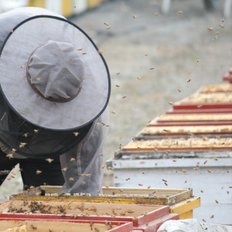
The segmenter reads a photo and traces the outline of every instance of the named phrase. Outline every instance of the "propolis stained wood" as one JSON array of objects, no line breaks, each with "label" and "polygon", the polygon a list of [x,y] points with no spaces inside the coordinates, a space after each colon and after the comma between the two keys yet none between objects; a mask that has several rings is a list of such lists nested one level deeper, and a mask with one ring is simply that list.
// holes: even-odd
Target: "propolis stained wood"
[{"label": "propolis stained wood", "polygon": [[134,196],[138,197],[140,196],[145,197],[149,197],[149,196],[153,197],[162,198],[168,198],[173,199],[175,198],[174,202],[176,203],[189,198],[192,196],[192,189],[177,189],[157,188],[128,188],[108,187],[103,187],[102,190],[103,194],[114,196],[115,195],[123,195],[127,197],[131,197]]},{"label": "propolis stained wood", "polygon": [[182,103],[199,104],[205,104],[209,103],[214,104],[221,104],[232,103],[232,94],[229,92],[224,92],[206,93],[198,93],[197,91],[197,93],[178,102],[178,103]]},{"label": "propolis stained wood", "polygon": [[190,122],[195,121],[199,122],[222,121],[232,121],[232,114],[216,114],[211,113],[213,114],[164,114],[155,119],[155,121],[160,122]]},{"label": "propolis stained wood", "polygon": [[211,84],[200,87],[200,89],[196,92],[201,93],[206,93],[204,94],[212,93],[210,94],[215,93],[228,93],[232,94],[232,85],[227,83],[222,83],[218,84],[218,83],[216,84]]},{"label": "propolis stained wood", "polygon": [[232,149],[232,138],[207,138],[198,137],[194,138],[170,138],[158,140],[152,139],[154,140],[143,140],[133,141],[126,145],[121,149],[122,153],[129,152],[137,152],[154,151],[169,150],[167,151],[182,150],[180,151],[187,150],[191,151],[196,150],[225,150]]},{"label": "propolis stained wood", "polygon": [[155,118],[149,122],[147,126],[150,127],[150,126],[154,127],[173,126],[171,127],[182,126],[204,126],[204,125],[208,126],[213,125],[211,126],[222,125],[232,125],[232,114],[224,113],[216,114],[218,113],[213,113],[201,114],[197,113],[185,114],[178,113],[176,114],[163,114],[158,117]]},{"label": "propolis stained wood", "polygon": [[[12,199],[22,200],[41,201],[56,201],[65,202],[69,201],[76,202],[92,202],[116,204],[142,204],[165,205],[172,205],[192,197],[192,189],[177,189],[151,188],[147,189],[141,188],[127,188],[105,187],[102,188],[102,194],[98,196],[79,195],[61,196],[58,195],[61,189],[61,187],[45,186],[41,186],[39,187],[28,190],[21,194],[15,195]],[[54,196],[55,192],[57,195]]]},{"label": "propolis stained wood", "polygon": [[167,126],[153,127],[146,127],[141,131],[137,137],[146,137],[148,138],[154,136],[163,136],[182,135],[205,135],[212,134],[210,135],[217,134],[231,134],[232,132],[232,125],[217,125],[211,126],[213,125],[195,126],[174,126],[176,127],[165,125]]},{"label": "propolis stained wood", "polygon": [[134,202],[138,204],[142,200],[141,204],[152,204],[169,205],[173,205],[184,200],[188,199],[192,197],[192,190],[190,189],[171,189],[151,188],[147,189],[143,188],[125,188],[109,187],[105,187],[107,188],[103,188],[103,193],[111,197],[109,199],[113,201],[114,199],[118,197],[122,197],[124,198],[126,203],[130,205],[133,201]]},{"label": "propolis stained wood", "polygon": [[93,220],[112,221],[129,221],[133,222],[133,225],[136,226],[146,223],[150,221],[168,214],[169,212],[169,206],[149,205],[137,205],[131,204],[127,205],[123,204],[93,203],[85,202],[75,202],[71,201],[67,202],[44,201],[16,200],[13,199],[9,201],[0,205],[0,217],[6,215],[4,214],[21,215],[21,214],[28,215],[33,214],[33,216],[38,218],[43,216],[43,218],[61,220],[84,220],[89,221]]}]

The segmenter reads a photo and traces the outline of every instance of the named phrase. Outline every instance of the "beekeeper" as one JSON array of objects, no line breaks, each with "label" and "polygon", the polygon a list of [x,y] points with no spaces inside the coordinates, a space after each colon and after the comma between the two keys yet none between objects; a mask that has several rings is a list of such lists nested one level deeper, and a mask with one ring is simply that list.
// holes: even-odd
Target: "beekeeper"
[{"label": "beekeeper", "polygon": [[106,63],[93,42],[84,31],[64,18],[44,9],[36,8],[20,8],[0,15],[0,86],[0,143],[1,147],[0,160],[1,182],[5,179],[4,170],[10,170],[19,162],[23,181],[25,187],[44,185],[64,185],[63,192],[85,192],[97,195],[101,187],[102,173],[102,145],[107,127],[105,126],[106,110],[110,93],[110,80],[109,73]]}]

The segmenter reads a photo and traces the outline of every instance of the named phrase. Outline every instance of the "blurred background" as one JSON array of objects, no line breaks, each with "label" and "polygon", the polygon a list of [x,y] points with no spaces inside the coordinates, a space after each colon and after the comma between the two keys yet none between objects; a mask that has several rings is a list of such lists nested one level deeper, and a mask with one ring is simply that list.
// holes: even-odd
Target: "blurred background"
[{"label": "blurred background", "polygon": [[[69,0],[0,0],[0,11],[5,11],[22,6],[33,6],[44,7],[56,12],[62,14],[87,32],[99,48],[105,58],[110,70],[112,82],[112,93],[109,106],[110,117],[109,130],[104,152],[104,161],[109,160],[120,147],[128,142],[152,119],[170,108],[173,102],[177,101],[193,93],[203,84],[221,82],[224,74],[231,66],[232,60],[232,31],[231,0],[122,0],[79,0],[75,1]],[[104,185],[112,185],[111,171],[105,169]]]}]

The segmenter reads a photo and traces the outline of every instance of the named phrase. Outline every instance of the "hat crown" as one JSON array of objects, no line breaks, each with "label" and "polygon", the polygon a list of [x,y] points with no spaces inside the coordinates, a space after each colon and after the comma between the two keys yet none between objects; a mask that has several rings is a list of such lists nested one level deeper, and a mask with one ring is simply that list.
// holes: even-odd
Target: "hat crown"
[{"label": "hat crown", "polygon": [[49,40],[43,45],[39,47],[33,52],[28,61],[27,68],[27,75],[29,83],[35,92],[36,92],[44,98],[50,101],[61,102],[66,102],[71,100],[77,96],[81,89],[82,84],[83,80],[84,72],[83,64],[77,51],[74,46],[70,43],[66,42],[61,42]]}]

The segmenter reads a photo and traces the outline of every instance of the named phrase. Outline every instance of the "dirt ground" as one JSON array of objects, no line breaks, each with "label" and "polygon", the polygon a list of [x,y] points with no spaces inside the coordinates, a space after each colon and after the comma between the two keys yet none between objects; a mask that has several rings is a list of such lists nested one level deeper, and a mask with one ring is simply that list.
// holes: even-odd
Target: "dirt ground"
[{"label": "dirt ground", "polygon": [[[110,114],[109,132],[105,147],[104,160],[112,159],[115,151],[122,145],[130,141],[151,119],[171,108],[171,103],[181,99],[193,93],[202,85],[209,83],[217,83],[222,81],[222,75],[230,68],[232,59],[232,47],[231,43],[232,33],[232,19],[223,19],[222,10],[223,1],[219,1],[218,9],[214,12],[205,11],[202,0],[193,1],[173,0],[170,13],[166,15],[160,14],[160,7],[161,1],[155,0],[119,0],[115,1],[109,1],[96,9],[77,17],[70,19],[90,35],[102,52],[107,62],[111,74],[112,86],[112,91],[109,108]],[[111,184],[111,172],[106,172],[105,184]]]}]

